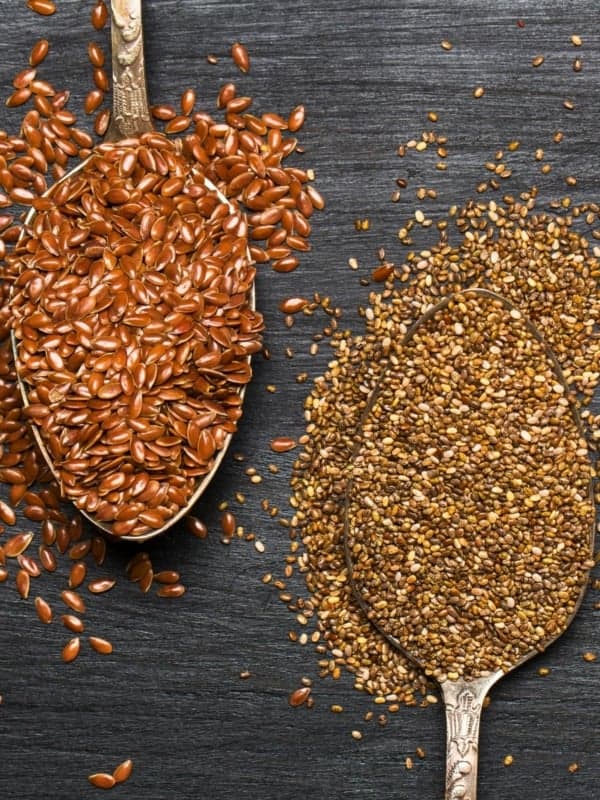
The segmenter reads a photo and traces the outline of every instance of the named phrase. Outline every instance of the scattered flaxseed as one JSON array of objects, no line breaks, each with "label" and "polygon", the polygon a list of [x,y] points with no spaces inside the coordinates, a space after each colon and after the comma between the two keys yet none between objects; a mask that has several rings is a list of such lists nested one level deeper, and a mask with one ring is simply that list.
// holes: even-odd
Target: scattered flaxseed
[{"label": "scattered flaxseed", "polygon": [[56,7],[55,3],[50,0],[27,0],[27,6],[33,11],[39,14],[44,16],[48,16],[53,15],[56,11]]},{"label": "scattered flaxseed", "polygon": [[64,662],[69,663],[73,661],[78,655],[80,651],[80,641],[79,637],[74,637],[67,642],[62,651],[62,658]]},{"label": "scattered flaxseed", "polygon": [[88,776],[89,782],[94,786],[98,788],[105,789],[109,789],[113,787],[116,783],[116,779],[112,774],[108,773],[95,773]]},{"label": "scattered flaxseed", "polygon": [[35,598],[35,606],[38,617],[42,623],[47,624],[51,623],[53,615],[51,607],[44,599],[39,596]]},{"label": "scattered flaxseed", "polygon": [[48,40],[44,39],[40,39],[33,45],[29,58],[29,64],[33,67],[37,67],[45,59],[48,54],[50,47]]},{"label": "scattered flaxseed", "polygon": [[504,757],[503,762],[504,766],[510,766],[512,765],[514,760],[512,755],[508,754]]},{"label": "scattered flaxseed", "polygon": [[105,639],[94,636],[89,636],[88,640],[93,650],[103,655],[107,655],[113,653],[113,647],[112,643]]},{"label": "scattered flaxseed", "polygon": [[132,773],[133,769],[133,762],[131,759],[127,759],[119,764],[112,773],[115,783],[122,783],[129,779]]},{"label": "scattered flaxseed", "polygon": [[289,705],[293,707],[298,707],[306,703],[311,693],[311,687],[307,686],[304,686],[295,690],[289,695],[288,700]]},{"label": "scattered flaxseed", "polygon": [[285,437],[281,436],[271,440],[270,447],[273,452],[280,453],[284,453],[289,451],[293,449],[297,446],[297,441],[290,437]]},{"label": "scattered flaxseed", "polygon": [[249,71],[250,65],[250,60],[248,52],[245,46],[241,42],[237,42],[232,45],[231,52],[232,59],[241,72],[246,73]]}]

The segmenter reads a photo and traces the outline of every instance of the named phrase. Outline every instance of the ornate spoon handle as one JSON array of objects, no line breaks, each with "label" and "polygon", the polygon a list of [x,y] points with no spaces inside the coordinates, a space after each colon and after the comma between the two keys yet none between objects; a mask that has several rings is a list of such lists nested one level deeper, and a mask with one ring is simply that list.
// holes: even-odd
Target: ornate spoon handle
[{"label": "ornate spoon handle", "polygon": [[445,800],[476,800],[477,788],[477,775],[480,717],[484,699],[493,684],[504,674],[500,671],[489,676],[469,681],[462,680],[454,681],[448,680],[440,684],[446,708],[447,742],[446,787]]},{"label": "ornate spoon handle", "polygon": [[148,105],[143,45],[142,0],[111,0],[111,22],[113,93],[113,108],[111,122],[106,136],[108,140],[115,141],[149,131],[153,128]]}]

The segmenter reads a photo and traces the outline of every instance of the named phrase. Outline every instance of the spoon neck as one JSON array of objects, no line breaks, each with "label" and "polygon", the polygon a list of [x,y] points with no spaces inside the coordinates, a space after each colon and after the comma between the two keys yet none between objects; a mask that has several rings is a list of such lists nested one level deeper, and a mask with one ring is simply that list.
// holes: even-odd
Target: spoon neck
[{"label": "spoon neck", "polygon": [[107,140],[115,141],[137,135],[153,129],[148,103],[145,69],[142,16],[142,0],[111,0],[112,77],[113,93],[113,108],[110,126],[106,136]]},{"label": "spoon neck", "polygon": [[446,715],[446,789],[445,800],[476,800],[480,718],[485,698],[490,689],[503,673],[499,671],[488,676],[468,681],[462,679],[454,681],[446,680],[440,686],[444,699]]}]

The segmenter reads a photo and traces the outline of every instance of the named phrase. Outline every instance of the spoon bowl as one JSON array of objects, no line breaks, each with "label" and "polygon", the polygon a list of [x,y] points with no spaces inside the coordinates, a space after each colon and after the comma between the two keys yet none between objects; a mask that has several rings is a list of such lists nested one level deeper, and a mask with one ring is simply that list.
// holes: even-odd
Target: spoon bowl
[{"label": "spoon bowl", "polygon": [[[426,325],[451,307],[442,322],[451,333],[447,346],[452,365],[445,369],[434,353],[435,368],[407,371],[399,389],[383,387],[391,367],[384,366],[380,379],[370,395],[359,426],[360,438],[355,447],[345,487],[344,550],[353,594],[368,619],[393,646],[437,680],[446,706],[447,736],[446,800],[476,800],[479,723],[483,702],[491,687],[504,675],[547,648],[571,623],[582,601],[593,560],[595,514],[589,461],[577,445],[579,499],[572,500],[582,512],[574,514],[582,529],[576,528],[578,547],[576,555],[564,559],[564,599],[557,595],[556,604],[568,605],[568,612],[530,639],[524,622],[521,642],[516,641],[510,611],[499,615],[494,611],[473,611],[474,626],[470,628],[470,608],[488,598],[497,611],[503,600],[514,616],[530,613],[528,594],[515,586],[510,596],[502,596],[495,586],[486,595],[482,564],[500,580],[493,557],[482,552],[493,547],[494,537],[474,534],[478,541],[470,545],[467,532],[456,533],[450,547],[436,532],[444,526],[463,529],[463,521],[446,512],[441,498],[451,491],[443,481],[436,483],[436,465],[475,446],[487,453],[485,437],[471,445],[456,436],[441,454],[432,442],[426,453],[416,452],[412,436],[419,437],[418,421],[411,414],[413,401],[433,426],[444,422],[423,386],[439,387],[436,378],[474,382],[460,345],[467,323],[462,313],[452,318],[452,310],[470,302],[487,304],[525,330],[539,358],[545,360],[551,379],[547,395],[559,405],[563,425],[570,423],[573,435],[583,443],[583,428],[558,361],[532,323],[509,301],[489,289],[473,288],[447,297],[432,307],[409,328],[392,365],[400,370],[412,344],[410,367],[416,364],[419,345],[427,359],[432,345]],[[498,483],[477,493],[467,459],[461,462],[470,482],[460,483],[465,509],[472,492],[482,513],[494,505],[495,492],[506,477],[501,459],[497,463]],[[488,530],[494,530],[503,559],[511,559],[511,542],[517,540],[520,521],[515,519],[513,532],[502,526],[501,512],[490,511]],[[466,417],[465,430],[482,403],[480,394],[473,392],[471,409],[452,404],[451,388],[446,386],[448,408]],[[548,548],[559,555],[564,551],[550,523],[538,522],[537,534],[548,538]],[[371,447],[380,454],[384,446],[391,470],[382,474],[382,459],[371,465],[361,454]],[[475,666],[469,667],[469,630],[477,631]],[[496,664],[488,659],[480,670],[476,663],[495,648],[501,653]],[[531,579],[517,559],[513,560],[516,580]],[[544,590],[535,594],[534,605],[542,615]],[[524,427],[516,432],[525,445],[533,436]],[[542,559],[534,580],[548,581]],[[428,499],[438,513],[429,520],[424,517]],[[511,435],[511,430],[496,432],[489,430],[493,441]],[[478,351],[477,356],[493,380],[493,368]],[[428,594],[428,570],[435,578],[437,589]],[[439,577],[440,564],[452,577],[445,585]],[[528,419],[533,431],[545,430],[541,421]],[[407,482],[385,481],[396,470]],[[407,500],[403,506],[396,486],[405,487]],[[373,433],[380,418],[386,438]],[[560,497],[572,497],[576,487],[569,485]],[[580,560],[572,567],[573,580],[570,584],[569,558]],[[445,655],[446,642],[452,642],[456,652]],[[395,425],[398,442],[388,440]],[[503,383],[507,395],[511,396],[510,382]],[[372,485],[375,480],[381,484],[380,495]],[[394,390],[404,398],[396,405]],[[501,340],[494,338],[492,346],[500,348]],[[432,487],[430,498],[424,496],[428,486]],[[433,642],[430,649],[425,646],[429,637]],[[479,330],[488,330],[484,319]],[[482,518],[481,530],[489,519]]]},{"label": "spoon bowl", "polygon": [[[111,0],[112,29],[113,110],[110,125],[102,147],[106,149],[107,143],[119,144],[151,132],[153,128],[148,105],[144,61],[141,0]],[[207,473],[198,477],[192,493],[183,504],[158,527],[154,527],[136,535],[118,535],[117,539],[127,541],[144,542],[163,533],[189,512],[204,492],[216,473],[225,455],[233,435],[232,430],[223,437],[221,445],[213,456]],[[31,427],[37,446],[60,487],[61,481],[59,471],[38,426],[32,421]],[[17,369],[17,379],[24,406],[30,406],[29,388],[19,368],[19,346],[14,330],[11,334],[11,343]],[[50,197],[64,184],[85,171],[95,156],[95,151],[47,190],[43,197]],[[206,176],[202,174],[202,182],[210,194],[217,198],[218,202],[227,206],[231,215],[238,213],[237,209]],[[80,512],[107,535],[115,536],[112,526],[84,508],[78,508]],[[18,244],[22,243],[34,222],[38,211],[33,207],[28,212]],[[245,304],[251,311],[255,311],[255,294],[253,282],[247,293]],[[241,407],[247,384],[234,386]],[[246,244],[246,261],[249,266],[253,262]],[[249,365],[250,354],[245,357]]]}]

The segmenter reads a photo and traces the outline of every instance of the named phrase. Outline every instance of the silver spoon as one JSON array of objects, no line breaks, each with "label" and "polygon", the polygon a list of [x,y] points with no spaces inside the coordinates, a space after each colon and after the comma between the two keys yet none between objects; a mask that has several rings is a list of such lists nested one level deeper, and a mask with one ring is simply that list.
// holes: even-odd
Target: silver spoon
[{"label": "silver spoon", "polygon": [[[147,95],[142,22],[142,0],[111,0],[111,26],[113,99],[111,121],[105,137],[106,142],[117,142],[153,130]],[[128,535],[119,536],[118,540],[144,542],[163,533],[189,512],[204,492],[216,473],[227,451],[233,434],[229,433],[215,457],[211,469],[197,485],[188,502],[182,507],[160,527],[136,536]],[[37,445],[50,470],[60,485],[59,474],[36,425],[32,424],[31,429]],[[18,369],[18,349],[16,337],[11,331],[11,344],[17,370],[17,378],[24,406],[29,405],[26,383],[20,379]],[[49,196],[63,183],[82,171],[93,156],[90,156],[67,173],[46,191],[43,196]],[[109,525],[82,509],[78,509],[87,519],[109,536],[114,536]],[[205,175],[203,180],[206,187],[234,211],[233,205]],[[31,224],[36,214],[35,208],[31,208],[25,218],[21,240],[25,234],[25,228]],[[249,294],[248,303],[251,309],[255,309],[255,292],[253,286]],[[242,400],[245,393],[246,385],[238,391]],[[252,260],[248,249],[248,261]]]},{"label": "silver spoon", "polygon": [[[476,800],[479,728],[483,703],[492,686],[505,675],[545,649],[561,635],[571,623],[581,604],[587,584],[586,579],[582,583],[575,607],[563,628],[543,641],[542,646],[527,653],[505,671],[500,669],[473,679],[445,679],[438,683],[444,701],[446,714],[446,775],[445,800]],[[423,667],[420,654],[397,638],[378,623],[373,606],[374,597],[370,597],[370,602],[366,600],[355,577],[355,567],[352,555],[352,538],[350,518],[350,504],[354,489],[352,472],[350,469],[345,491],[344,546],[350,581],[355,598],[369,620],[387,641],[420,667]],[[567,397],[570,391],[557,359],[531,322],[523,318],[524,323],[530,334],[542,344],[557,380],[562,386]],[[404,337],[402,344],[407,344],[423,324],[447,306],[456,296],[450,295],[432,307],[411,326]],[[519,311],[512,303],[494,292],[483,288],[473,288],[461,292],[462,297],[473,294],[491,298],[500,302],[509,310]],[[590,520],[589,543],[589,567],[593,564],[595,517],[592,482],[590,477],[589,496],[592,511]],[[372,392],[365,409],[359,429],[364,425],[379,395],[382,379]],[[571,414],[582,439],[583,429],[576,408],[571,403]],[[360,441],[355,448],[352,461],[360,446]]]}]

